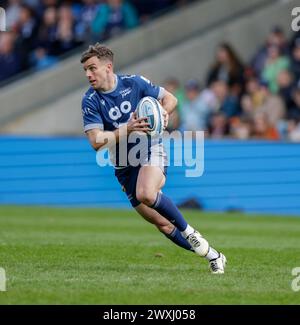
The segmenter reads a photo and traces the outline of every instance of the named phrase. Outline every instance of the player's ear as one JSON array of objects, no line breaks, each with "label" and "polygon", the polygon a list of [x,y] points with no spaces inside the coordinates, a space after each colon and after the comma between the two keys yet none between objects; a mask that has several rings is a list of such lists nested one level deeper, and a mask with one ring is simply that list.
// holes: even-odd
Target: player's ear
[{"label": "player's ear", "polygon": [[113,66],[111,62],[109,62],[108,61],[107,66],[108,71],[112,71]]}]

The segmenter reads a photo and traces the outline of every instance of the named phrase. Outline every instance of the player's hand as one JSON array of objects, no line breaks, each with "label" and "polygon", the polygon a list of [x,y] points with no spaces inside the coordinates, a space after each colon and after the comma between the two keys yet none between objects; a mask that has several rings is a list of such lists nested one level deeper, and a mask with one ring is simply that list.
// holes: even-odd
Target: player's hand
[{"label": "player's hand", "polygon": [[134,112],[129,120],[127,124],[127,130],[128,134],[134,131],[147,132],[149,129],[149,123],[145,122],[147,121],[147,118],[146,117],[142,118],[137,118],[137,114]]},{"label": "player's hand", "polygon": [[162,111],[164,122],[164,128],[165,130],[168,125],[169,117],[169,116],[168,112],[164,109]]}]

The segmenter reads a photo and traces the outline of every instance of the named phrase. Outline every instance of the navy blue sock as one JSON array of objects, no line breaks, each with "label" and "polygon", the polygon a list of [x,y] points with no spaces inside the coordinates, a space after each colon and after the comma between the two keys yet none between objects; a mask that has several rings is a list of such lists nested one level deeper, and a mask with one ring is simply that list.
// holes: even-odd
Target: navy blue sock
[{"label": "navy blue sock", "polygon": [[187,228],[187,223],[177,207],[176,206],[169,198],[162,193],[158,191],[157,197],[154,203],[151,207],[163,216],[178,228],[179,231],[183,231]]},{"label": "navy blue sock", "polygon": [[187,241],[181,234],[179,230],[175,227],[171,234],[165,234],[165,236],[175,243],[177,245],[187,250],[192,251],[194,251],[193,250],[191,246]]}]

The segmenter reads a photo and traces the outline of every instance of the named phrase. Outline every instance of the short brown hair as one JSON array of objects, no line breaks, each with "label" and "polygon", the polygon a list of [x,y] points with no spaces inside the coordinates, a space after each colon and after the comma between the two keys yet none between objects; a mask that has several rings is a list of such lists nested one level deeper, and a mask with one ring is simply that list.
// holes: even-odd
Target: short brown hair
[{"label": "short brown hair", "polygon": [[113,62],[113,59],[114,55],[112,51],[112,50],[107,47],[100,44],[101,43],[97,43],[94,45],[90,45],[88,49],[82,54],[80,62],[83,63],[85,62],[92,57],[96,56],[99,60],[108,60],[112,62]]}]

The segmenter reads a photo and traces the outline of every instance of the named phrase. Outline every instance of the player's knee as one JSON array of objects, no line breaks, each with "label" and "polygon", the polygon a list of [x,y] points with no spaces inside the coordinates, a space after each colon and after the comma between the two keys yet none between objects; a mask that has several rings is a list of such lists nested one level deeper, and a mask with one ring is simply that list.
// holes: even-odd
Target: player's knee
[{"label": "player's knee", "polygon": [[156,199],[157,193],[149,189],[145,188],[141,189],[138,189],[136,194],[137,198],[137,200],[143,203],[148,206],[149,206],[153,205]]}]

